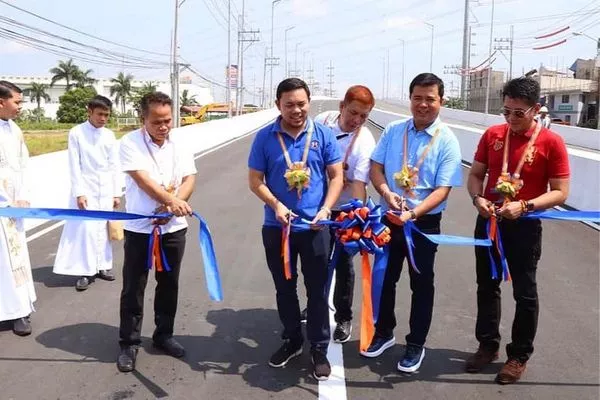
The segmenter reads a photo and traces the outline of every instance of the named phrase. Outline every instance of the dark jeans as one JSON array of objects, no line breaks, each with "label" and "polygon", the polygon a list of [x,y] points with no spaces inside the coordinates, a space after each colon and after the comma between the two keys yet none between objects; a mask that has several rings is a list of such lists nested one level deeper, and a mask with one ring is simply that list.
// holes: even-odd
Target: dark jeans
[{"label": "dark jeans", "polygon": [[[410,317],[409,321],[410,331],[406,338],[406,343],[416,345],[423,346],[430,328],[433,313],[434,297],[435,290],[434,285],[434,263],[437,246],[418,233],[413,234],[414,245],[413,254],[420,273],[415,272],[412,267],[408,265],[410,281],[410,287],[412,292]],[[396,296],[396,285],[400,277],[404,260],[408,258],[406,241],[403,232],[403,228],[390,223],[384,217],[384,223],[390,227],[391,233],[390,251],[384,280],[378,320],[376,324],[376,335],[380,337],[391,338],[396,324],[395,312]],[[441,213],[420,217],[415,223],[419,229],[425,233],[432,234],[440,234]]]},{"label": "dark jeans", "polygon": [[327,300],[325,296],[325,288],[327,281],[327,268],[329,256],[330,234],[327,229],[294,232],[290,233],[290,258],[292,270],[292,280],[286,280],[284,275],[283,260],[281,253],[281,244],[282,229],[277,227],[262,227],[262,233],[267,263],[272,275],[276,290],[276,298],[279,316],[284,328],[282,338],[298,344],[304,342],[301,327],[301,314],[297,292],[297,259],[300,255],[301,266],[308,299],[307,310],[307,336],[312,348],[326,353],[330,337],[330,332]]},{"label": "dark jeans", "polygon": [[[355,272],[353,262],[353,257],[345,251],[339,244],[338,257],[335,266],[335,274],[336,278],[334,290],[333,301],[336,310],[334,318],[337,323],[352,321],[352,309],[355,278]],[[335,229],[331,229],[331,251],[333,251],[335,242]],[[331,218],[333,220],[339,215],[340,211],[333,211]]]},{"label": "dark jeans", "polygon": [[[512,280],[513,296],[516,302],[516,309],[512,327],[512,343],[507,345],[506,350],[509,358],[515,358],[526,362],[534,351],[533,343],[537,328],[539,309],[536,278],[537,264],[541,255],[541,248],[542,228],[540,220],[531,220],[519,219],[514,221],[506,220],[500,220],[499,225],[502,242]],[[477,283],[477,308],[476,337],[483,348],[493,351],[499,350],[500,338],[499,327],[501,315],[501,293],[500,286],[502,274],[500,265],[496,252],[493,252],[497,261],[499,279],[492,279],[488,248],[475,246]],[[476,223],[475,238],[486,238],[486,220],[478,216]]]},{"label": "dark jeans", "polygon": [[[129,231],[125,231],[123,277],[123,286],[120,301],[120,346],[140,345],[141,341],[141,333],[143,313],[144,294],[148,278],[147,270],[149,235]],[[156,285],[154,304],[155,322],[156,326],[153,336],[154,342],[160,342],[172,337],[178,298],[178,282],[181,264],[185,247],[187,228],[175,232],[162,235],[161,245],[172,271],[155,272]]]}]

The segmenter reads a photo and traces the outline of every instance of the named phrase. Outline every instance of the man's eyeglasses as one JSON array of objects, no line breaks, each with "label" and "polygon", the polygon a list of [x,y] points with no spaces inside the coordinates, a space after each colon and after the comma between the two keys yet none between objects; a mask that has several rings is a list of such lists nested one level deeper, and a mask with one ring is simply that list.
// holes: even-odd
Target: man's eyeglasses
[{"label": "man's eyeglasses", "polygon": [[523,118],[535,107],[533,106],[526,110],[518,109],[512,109],[504,107],[501,110],[501,114],[505,116],[505,117],[509,117],[512,113],[515,117],[519,118]]}]

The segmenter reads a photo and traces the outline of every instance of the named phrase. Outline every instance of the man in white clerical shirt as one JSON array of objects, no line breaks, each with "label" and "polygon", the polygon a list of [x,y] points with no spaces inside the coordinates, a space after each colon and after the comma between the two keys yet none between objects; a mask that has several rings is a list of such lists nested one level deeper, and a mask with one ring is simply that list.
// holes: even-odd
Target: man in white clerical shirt
[{"label": "man in white clerical shirt", "polygon": [[[0,218],[0,321],[12,321],[14,333],[20,336],[30,335],[32,331],[29,316],[34,310],[33,304],[36,299],[24,227],[21,219],[5,218]],[[12,120],[18,116],[22,106],[22,90],[15,85],[6,81],[0,81],[0,207],[28,207],[29,205],[25,173],[29,155],[21,130]]]},{"label": "man in white clerical shirt", "polygon": [[[108,98],[97,95],[88,102],[88,121],[75,127],[69,132],[68,147],[71,187],[69,208],[110,211],[120,206],[121,187],[118,170],[118,145],[114,133],[105,127],[110,115],[112,103]],[[55,274],[79,276],[75,286],[78,291],[86,290],[96,277],[110,281],[116,280],[112,270],[112,249],[109,239],[106,221],[81,221],[71,220],[66,222],[57,252],[53,270]]]}]

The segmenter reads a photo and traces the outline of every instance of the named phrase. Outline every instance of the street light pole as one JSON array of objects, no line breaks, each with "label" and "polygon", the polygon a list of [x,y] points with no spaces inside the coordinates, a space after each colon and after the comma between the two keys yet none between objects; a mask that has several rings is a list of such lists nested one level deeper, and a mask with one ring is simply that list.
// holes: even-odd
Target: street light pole
[{"label": "street light pole", "polygon": [[430,55],[430,72],[433,72],[433,66],[432,68],[433,62],[433,53],[434,33],[434,25],[430,23],[424,22],[423,23],[431,28],[431,36]]},{"label": "street light pole", "polygon": [[402,60],[401,79],[401,100],[404,100],[404,88],[405,80],[404,82],[405,74],[405,42],[403,39],[399,39],[402,43]]},{"label": "street light pole", "polygon": [[295,48],[295,52],[294,69],[294,73],[296,77],[299,76],[298,69],[298,47],[301,43],[302,42],[297,42]]},{"label": "street light pole", "polygon": [[489,105],[490,89],[491,83],[492,67],[491,62],[492,48],[493,38],[494,18],[495,4],[495,0],[492,0],[491,23],[490,31],[489,52],[489,61],[490,63],[487,70],[487,82],[486,89],[485,110],[485,114],[489,114]]},{"label": "street light pole", "polygon": [[228,118],[232,118],[231,101],[231,44],[230,39],[231,41],[231,0],[228,0],[228,26],[227,49],[227,72],[226,87],[227,85],[226,92],[226,97],[228,113]]},{"label": "street light pole", "polygon": [[179,77],[179,67],[177,51],[178,45],[177,32],[178,34],[178,15],[179,9],[186,0],[175,0],[175,12],[174,19],[173,40],[173,44],[171,86],[171,95],[173,103],[173,111],[174,127],[180,127],[180,120]]},{"label": "street light pole", "polygon": [[273,105],[272,104],[273,81],[273,55],[274,23],[274,11],[275,5],[282,0],[273,0],[272,3],[271,26],[271,33],[270,56],[270,76],[269,95],[268,97],[269,101],[269,106]]},{"label": "street light pole", "polygon": [[289,77],[288,58],[287,35],[288,31],[289,31],[295,28],[295,26],[291,26],[287,28],[286,29],[284,35],[285,56],[285,78],[287,78]]}]

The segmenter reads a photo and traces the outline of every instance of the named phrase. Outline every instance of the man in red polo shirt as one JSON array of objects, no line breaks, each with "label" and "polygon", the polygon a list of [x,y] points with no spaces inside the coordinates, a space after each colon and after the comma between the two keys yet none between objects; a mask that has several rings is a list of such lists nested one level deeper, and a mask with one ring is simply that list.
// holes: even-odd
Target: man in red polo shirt
[{"label": "man in red polo shirt", "polygon": [[[496,383],[509,384],[519,380],[534,349],[533,342],[536,333],[539,310],[536,279],[536,271],[541,252],[542,225],[539,219],[524,219],[519,217],[528,212],[547,209],[564,203],[568,195],[570,171],[566,146],[560,136],[536,123],[535,117],[540,108],[539,100],[540,88],[538,82],[530,78],[520,77],[507,82],[503,89],[504,106],[502,112],[508,123],[490,127],[481,137],[468,179],[468,189],[478,213],[474,237],[487,238],[487,221],[494,216],[497,220],[504,250],[512,280],[516,309],[512,327],[512,342],[506,346],[508,359],[496,378]],[[479,372],[484,366],[497,359],[500,342],[499,328],[501,309],[500,284],[503,272],[496,270],[497,279],[493,278],[488,247],[476,247],[477,305],[476,337],[479,342],[479,349],[466,361],[466,371],[472,373]],[[485,173],[489,174],[484,190]]]}]

